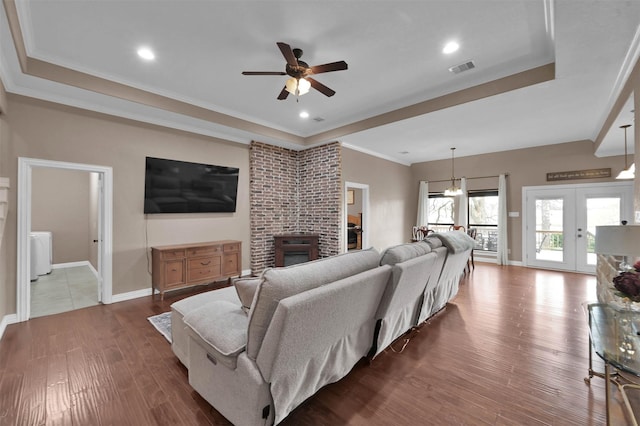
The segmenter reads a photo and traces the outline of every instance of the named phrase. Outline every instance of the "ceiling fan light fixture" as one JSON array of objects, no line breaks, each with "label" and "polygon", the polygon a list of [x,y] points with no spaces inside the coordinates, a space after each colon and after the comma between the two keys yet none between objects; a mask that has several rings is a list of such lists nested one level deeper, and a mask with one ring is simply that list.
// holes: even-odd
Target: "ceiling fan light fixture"
[{"label": "ceiling fan light fixture", "polygon": [[300,96],[308,93],[311,87],[311,83],[307,80],[303,78],[298,79],[291,77],[286,81],[285,86],[287,91],[292,94],[296,96]]},{"label": "ceiling fan light fixture", "polygon": [[635,162],[628,167],[627,166],[627,128],[631,126],[630,124],[626,124],[619,127],[624,129],[625,153],[625,166],[623,170],[615,178],[619,180],[630,179],[635,179]]}]

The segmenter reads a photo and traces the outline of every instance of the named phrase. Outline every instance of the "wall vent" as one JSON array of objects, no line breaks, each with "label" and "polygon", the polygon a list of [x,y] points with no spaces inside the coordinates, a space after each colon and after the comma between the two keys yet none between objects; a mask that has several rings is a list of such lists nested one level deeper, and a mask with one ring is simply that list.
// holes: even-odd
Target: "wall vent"
[{"label": "wall vent", "polygon": [[458,74],[464,71],[466,71],[475,68],[475,64],[473,61],[469,61],[462,64],[449,68],[449,71],[455,74]]}]

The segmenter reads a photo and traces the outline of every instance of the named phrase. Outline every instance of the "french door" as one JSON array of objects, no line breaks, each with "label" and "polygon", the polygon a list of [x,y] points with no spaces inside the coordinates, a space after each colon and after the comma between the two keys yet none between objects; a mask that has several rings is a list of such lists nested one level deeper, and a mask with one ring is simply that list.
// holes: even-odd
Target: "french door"
[{"label": "french door", "polygon": [[541,187],[523,187],[523,209],[524,213],[523,224],[523,259],[526,266],[590,273],[595,273],[596,259],[594,248],[596,226],[607,225],[619,225],[623,219],[632,224],[633,187],[631,182],[612,182],[614,183],[574,185],[557,185]]}]

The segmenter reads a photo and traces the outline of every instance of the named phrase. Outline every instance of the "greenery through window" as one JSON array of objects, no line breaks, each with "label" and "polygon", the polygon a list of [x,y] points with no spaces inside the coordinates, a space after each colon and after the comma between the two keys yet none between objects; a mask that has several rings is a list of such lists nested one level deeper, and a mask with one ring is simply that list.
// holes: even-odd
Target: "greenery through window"
[{"label": "greenery through window", "polygon": [[477,231],[475,249],[494,252],[497,250],[498,228],[498,190],[486,190],[484,191],[473,191],[468,193],[468,222],[469,228],[475,228]]},{"label": "greenery through window", "polygon": [[454,224],[454,217],[455,197],[445,196],[442,194],[429,194],[428,205],[428,227],[436,232],[444,232],[449,230],[450,226]]}]

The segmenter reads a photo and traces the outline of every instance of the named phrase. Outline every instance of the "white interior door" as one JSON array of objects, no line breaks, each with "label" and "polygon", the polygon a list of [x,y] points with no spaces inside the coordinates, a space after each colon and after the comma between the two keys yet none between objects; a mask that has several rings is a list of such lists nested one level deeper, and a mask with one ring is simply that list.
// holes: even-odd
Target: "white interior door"
[{"label": "white interior door", "polygon": [[595,227],[601,225],[617,225],[623,220],[631,222],[633,189],[631,182],[616,182],[607,184],[561,185],[541,187],[523,188],[523,199],[525,216],[524,225],[524,257],[526,266],[590,273],[595,273],[595,254],[593,249],[595,238]]}]

